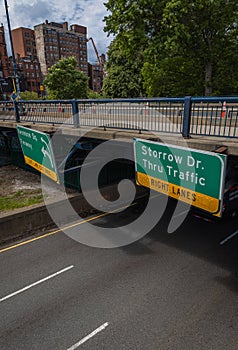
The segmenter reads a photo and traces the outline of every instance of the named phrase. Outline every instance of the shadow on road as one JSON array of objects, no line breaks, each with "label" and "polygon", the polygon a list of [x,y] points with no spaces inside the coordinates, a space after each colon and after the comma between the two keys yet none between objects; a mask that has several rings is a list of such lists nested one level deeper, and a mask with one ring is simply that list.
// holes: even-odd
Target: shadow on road
[{"label": "shadow on road", "polygon": [[[158,224],[142,239],[130,245],[121,248],[126,254],[133,255],[151,255],[156,254],[160,244],[176,248],[189,254],[206,260],[223,268],[232,272],[231,279],[221,281],[237,292],[238,290],[238,259],[237,255],[238,247],[238,235],[221,245],[220,243],[227,237],[238,230],[238,220],[225,219],[220,221],[212,222],[202,221],[190,212],[180,227],[174,232],[169,234],[167,231],[169,223],[172,217],[176,203],[171,199],[163,216]],[[126,224],[127,220],[132,221],[143,212],[146,203],[141,202],[138,206],[131,208],[124,212],[119,214],[115,214],[113,219],[108,217],[107,225],[110,226],[111,219],[114,223]]]}]

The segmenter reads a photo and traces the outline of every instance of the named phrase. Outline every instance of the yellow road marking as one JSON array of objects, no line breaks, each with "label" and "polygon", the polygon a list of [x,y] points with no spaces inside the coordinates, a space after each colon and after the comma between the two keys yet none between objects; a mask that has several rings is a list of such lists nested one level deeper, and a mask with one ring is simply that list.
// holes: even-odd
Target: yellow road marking
[{"label": "yellow road marking", "polygon": [[[109,212],[103,213],[81,221],[77,223],[67,226],[45,234],[16,244],[14,245],[9,246],[0,250],[0,253],[25,245],[33,242],[50,236],[60,232],[63,230],[66,230],[79,225],[92,221],[97,219],[111,214],[126,208],[131,207],[139,203],[137,202],[133,202],[135,203],[130,204],[130,206],[124,206],[120,208],[118,208]],[[152,194],[151,199],[155,198],[160,197],[160,193],[159,195],[153,195]]]},{"label": "yellow road marking", "polygon": [[[11,246],[9,246],[0,250],[0,253],[2,253],[9,250],[17,248],[17,247],[25,245],[33,242],[50,236],[60,232],[71,228],[97,219],[111,214],[122,209],[127,208],[127,206],[123,206],[125,207],[118,208],[112,211],[104,213],[98,215],[84,220],[74,224],[56,230],[37,237],[21,242]],[[129,207],[133,206],[138,203],[136,202],[134,202]]]}]

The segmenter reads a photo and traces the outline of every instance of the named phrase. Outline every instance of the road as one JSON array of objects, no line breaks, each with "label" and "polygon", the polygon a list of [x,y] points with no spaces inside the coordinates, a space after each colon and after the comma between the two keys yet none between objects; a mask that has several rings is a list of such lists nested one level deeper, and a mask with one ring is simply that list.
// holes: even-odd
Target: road
[{"label": "road", "polygon": [[[53,349],[88,349],[119,350],[123,349],[160,350],[187,350],[234,350],[238,348],[238,305],[237,301],[238,285],[238,261],[237,257],[238,237],[234,235],[231,240],[223,241],[238,229],[238,221],[214,223],[204,222],[190,215],[175,233],[167,234],[167,227],[175,203],[171,201],[162,219],[149,235],[129,246],[113,249],[100,249],[87,247],[74,241],[61,232],[55,230],[49,235],[36,236],[13,244],[8,247],[1,247],[0,256],[1,272],[0,303],[0,349],[48,350]],[[137,215],[141,209],[134,206],[122,213],[110,215],[94,220],[94,224],[109,226],[124,223]],[[83,230],[85,225],[80,225],[79,230]]]}]

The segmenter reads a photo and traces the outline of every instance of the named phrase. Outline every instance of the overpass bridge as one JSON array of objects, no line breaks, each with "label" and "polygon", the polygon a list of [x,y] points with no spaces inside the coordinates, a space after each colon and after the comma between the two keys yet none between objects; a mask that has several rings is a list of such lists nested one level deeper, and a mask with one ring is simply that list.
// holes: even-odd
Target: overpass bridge
[{"label": "overpass bridge", "polygon": [[[60,184],[64,183],[66,187],[76,188],[79,192],[83,192],[83,183],[81,175],[84,174],[89,192],[93,189],[114,183],[126,178],[135,179],[143,186],[158,190],[157,186],[162,186],[162,180],[157,175],[164,171],[155,163],[148,161],[148,169],[154,174],[144,176],[143,171],[139,176],[135,169],[135,156],[133,148],[140,142],[144,144],[153,144],[160,149],[157,154],[170,155],[169,161],[174,161],[174,157],[166,151],[162,152],[168,146],[155,143],[138,140],[143,139],[165,143],[171,145],[170,149],[179,149],[180,163],[183,159],[183,167],[181,171],[170,165],[164,168],[177,180],[184,180],[193,183],[198,177],[202,179],[201,186],[205,186],[206,179],[211,185],[207,186],[208,190],[213,187],[215,177],[223,186],[225,182],[225,174],[229,174],[232,181],[237,183],[238,145],[237,139],[238,135],[237,127],[238,119],[238,97],[208,98],[199,98],[185,97],[185,98],[103,100],[40,101],[1,102],[0,115],[0,149],[3,137],[9,147],[11,154],[12,163],[22,167],[32,166],[29,170],[36,169]],[[170,182],[163,181],[163,192],[176,199],[180,199],[180,187],[183,189],[184,202],[196,198],[198,205],[193,205],[213,213],[221,215],[223,187],[219,189],[219,198],[211,196],[203,191],[192,192],[186,186],[175,187],[173,178]],[[220,173],[208,158],[203,162],[201,177],[196,165],[197,172],[186,171],[187,167],[193,166],[190,162],[191,158],[197,165],[202,163],[199,157],[207,153],[193,151],[193,157],[189,156],[189,148],[210,151],[226,151],[229,156],[219,156],[219,166],[223,163]],[[237,198],[237,185],[232,184],[230,190],[234,192],[230,198]],[[43,158],[51,159],[51,166],[45,166],[42,162]],[[31,128],[31,132],[25,128],[17,128],[21,139],[21,146],[16,129],[19,125]],[[42,134],[36,131],[42,131],[51,135]],[[210,158],[217,158],[213,153]],[[216,203],[216,210],[211,206]],[[113,140],[113,142],[103,142],[107,140]],[[134,144],[133,138],[138,138]],[[155,175],[156,165],[158,170]],[[138,192],[140,186],[136,186]],[[184,156],[180,156],[184,152]]]},{"label": "overpass bridge", "polygon": [[138,137],[166,142],[170,144],[182,145],[185,139],[188,147],[211,151],[218,145],[223,145],[227,147],[230,154],[238,155],[238,97],[219,97],[201,98],[188,96],[183,98],[117,99],[77,100],[61,100],[13,101],[0,101],[0,130],[6,130],[15,129],[18,123],[28,127],[50,133],[59,133],[77,138],[84,137],[103,140],[118,139],[131,143],[134,137]]}]

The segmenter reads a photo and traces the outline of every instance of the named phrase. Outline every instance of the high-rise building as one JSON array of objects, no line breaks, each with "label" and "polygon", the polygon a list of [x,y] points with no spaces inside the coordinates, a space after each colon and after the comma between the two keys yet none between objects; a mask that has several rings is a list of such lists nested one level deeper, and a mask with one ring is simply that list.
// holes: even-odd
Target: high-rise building
[{"label": "high-rise building", "polygon": [[[104,73],[103,72],[105,61],[105,55],[99,56],[95,45],[92,38],[87,40],[87,28],[83,26],[75,24],[68,26],[68,22],[60,23],[45,21],[47,22],[34,26],[34,30],[23,27],[17,28],[12,30],[12,38],[16,58],[18,74],[22,81],[24,77],[24,85],[27,90],[39,92],[39,88],[43,81],[43,77],[47,74],[48,68],[55,64],[62,58],[73,56],[77,59],[77,68],[90,78],[89,81],[90,88],[95,91],[100,92],[101,90]],[[87,42],[91,39],[98,59],[98,64],[92,65],[87,63]],[[13,74],[10,59],[9,74]]]},{"label": "high-rise building", "polygon": [[29,28],[20,27],[15,29],[11,30],[12,35],[13,47],[14,47],[15,55],[17,55],[22,58],[27,57],[31,57],[33,60],[36,56],[37,58],[36,46],[34,30],[33,30]]},{"label": "high-rise building", "polygon": [[34,26],[36,45],[37,53],[41,67],[42,74],[46,76],[48,68],[57,63],[60,59],[65,58],[72,56],[76,57],[77,63],[77,68],[85,73],[85,75],[88,75],[87,55],[87,28],[83,26],[75,24],[71,25],[68,29],[68,22],[61,23],[49,22],[46,19],[45,23]]},{"label": "high-rise building", "polygon": [[16,57],[15,57],[17,65],[18,72],[20,80],[24,81],[24,86],[26,90],[40,93],[40,86],[42,83],[43,78],[42,76],[40,64],[37,55],[36,47],[35,36],[34,30],[28,28],[20,27],[12,30],[12,38],[14,50]]}]

